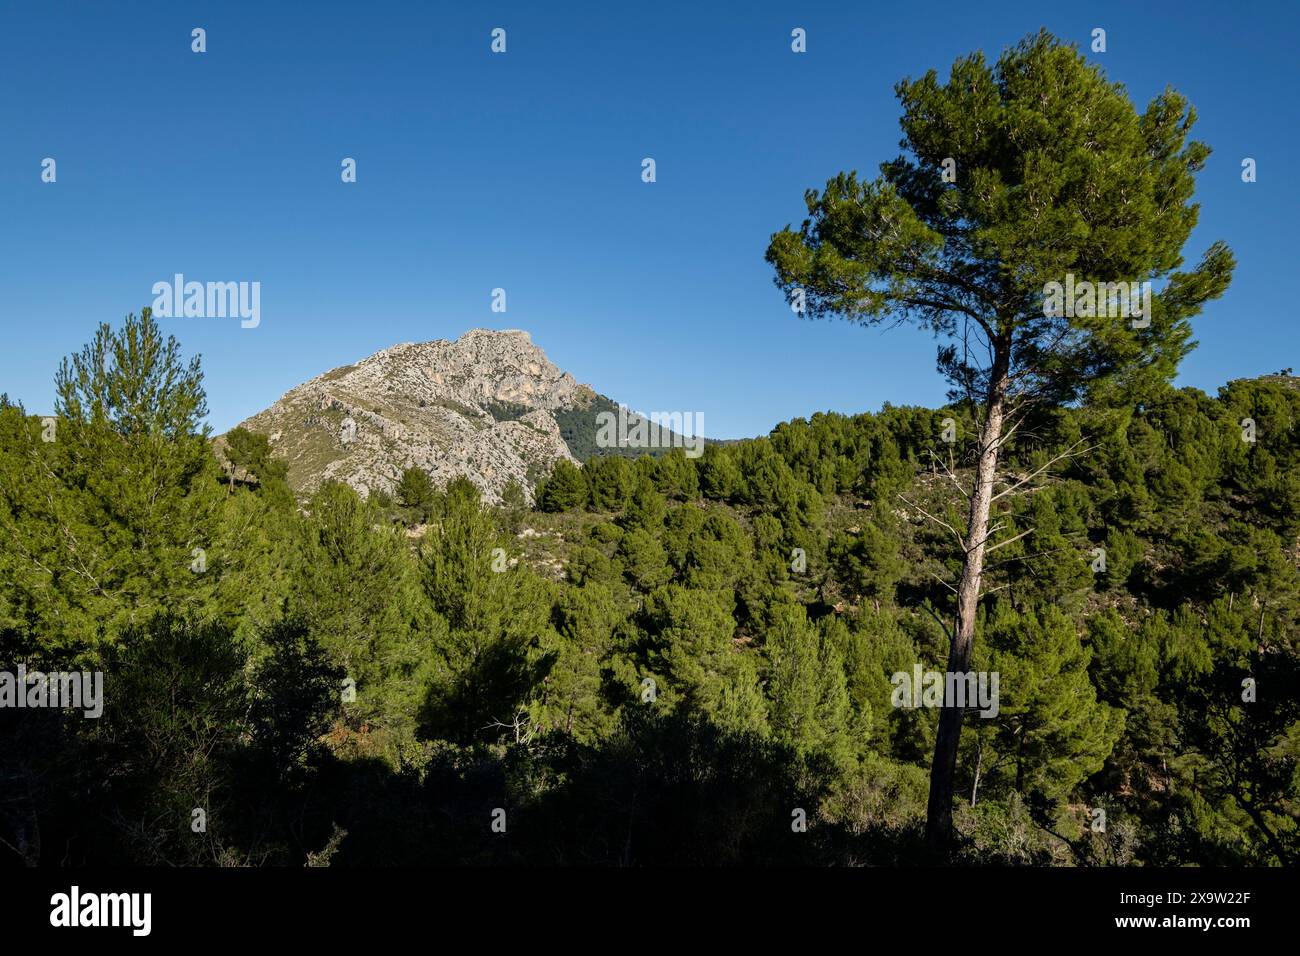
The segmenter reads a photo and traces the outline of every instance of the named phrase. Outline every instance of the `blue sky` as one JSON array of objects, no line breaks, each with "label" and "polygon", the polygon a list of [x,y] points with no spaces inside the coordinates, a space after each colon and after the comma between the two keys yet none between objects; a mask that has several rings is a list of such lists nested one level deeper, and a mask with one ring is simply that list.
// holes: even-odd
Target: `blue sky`
[{"label": "blue sky", "polygon": [[[778,422],[828,409],[852,413],[892,404],[941,404],[944,394],[929,335],[796,320],[773,284],[763,254],[771,232],[803,217],[802,193],[844,168],[870,174],[899,151],[895,82],[982,48],[990,57],[1041,25],[1086,49],[1094,26],[1107,29],[1107,53],[1090,55],[1142,105],[1168,84],[1188,95],[1201,117],[1195,134],[1216,150],[1199,180],[1200,224],[1186,250],[1192,262],[1213,239],[1226,239],[1240,261],[1231,290],[1194,323],[1201,347],[1185,362],[1179,382],[1213,391],[1227,380],[1300,365],[1300,336],[1287,280],[1296,273],[1294,156],[1300,155],[1294,47],[1300,4],[1187,2],[943,4],[793,3],[512,4],[352,3],[42,2],[4,4],[0,16],[0,245],[5,333],[0,350],[0,388],[38,412],[51,408],[54,368],[105,322],[150,304],[152,284],[183,272],[188,279],[260,281],[262,325],[245,330],[233,319],[164,319],[187,354],[202,354],[213,428],[223,431],[305,379],[398,342],[456,337],[469,328],[524,328],[559,366],[634,409],[700,411],[710,438],[763,434]],[[507,29],[507,54],[489,52],[492,28]],[[342,158],[358,160],[358,183],[340,182]],[[1258,160],[1258,183],[1240,182],[1244,156]],[[790,52],[792,28],[807,29],[808,53]],[[206,28],[208,52],[191,53],[191,28]],[[57,159],[58,182],[40,182],[42,158]],[[656,159],[657,183],[641,182],[641,159]],[[508,313],[490,311],[494,287],[506,289]]]}]

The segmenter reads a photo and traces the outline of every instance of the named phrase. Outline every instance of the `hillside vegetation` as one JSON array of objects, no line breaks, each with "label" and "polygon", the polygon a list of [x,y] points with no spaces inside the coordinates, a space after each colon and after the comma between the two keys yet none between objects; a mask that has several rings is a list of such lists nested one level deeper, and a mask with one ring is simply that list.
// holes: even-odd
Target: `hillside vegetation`
[{"label": "hillside vegetation", "polygon": [[[938,709],[894,706],[892,675],[945,668],[959,550],[938,519],[957,524],[962,502],[943,464],[976,428],[969,408],[898,408],[785,422],[764,438],[651,458],[594,457],[581,467],[562,459],[537,489],[535,510],[518,487],[489,508],[465,479],[441,488],[409,471],[391,496],[328,482],[299,502],[264,436],[239,433],[219,456],[199,424],[205,412],[200,372],[147,317],[101,332],[60,374],[57,429],[5,401],[0,416],[0,669],[105,671],[105,713],[0,709],[0,851],[15,862],[216,864],[655,863],[911,863],[929,860],[922,836]],[[1003,451],[1013,482],[1070,448],[1081,448],[998,502],[998,544],[980,604],[975,668],[1001,674],[998,714],[964,722],[958,759],[955,861],[980,864],[1294,864],[1300,849],[1300,392],[1289,375],[1231,382],[1215,396],[1170,387],[1139,407],[1087,406],[1046,411],[1023,425]]]}]

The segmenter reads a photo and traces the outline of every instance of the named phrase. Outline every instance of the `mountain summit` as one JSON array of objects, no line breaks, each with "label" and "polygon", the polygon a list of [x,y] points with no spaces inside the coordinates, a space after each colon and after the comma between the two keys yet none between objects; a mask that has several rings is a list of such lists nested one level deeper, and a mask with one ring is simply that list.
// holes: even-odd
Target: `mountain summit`
[{"label": "mountain summit", "polygon": [[243,422],[240,426],[269,436],[274,455],[288,462],[290,483],[298,492],[309,492],[326,480],[344,481],[363,492],[392,492],[404,469],[412,466],[426,471],[439,485],[464,474],[482,490],[486,499],[497,502],[508,483],[517,482],[525,491],[559,459],[575,460],[589,451],[597,411],[618,407],[553,364],[524,331],[473,329],[456,339],[394,345],[351,365],[333,369],[290,390],[273,405]]}]

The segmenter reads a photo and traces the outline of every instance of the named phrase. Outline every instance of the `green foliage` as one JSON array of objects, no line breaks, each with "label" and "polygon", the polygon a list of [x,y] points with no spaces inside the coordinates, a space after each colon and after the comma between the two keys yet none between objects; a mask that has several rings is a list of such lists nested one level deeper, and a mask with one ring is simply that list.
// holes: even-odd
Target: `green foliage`
[{"label": "green foliage", "polygon": [[[110,657],[111,676],[103,694],[113,703],[90,733],[103,762],[116,768],[107,783],[112,801],[123,811],[115,835],[129,856],[143,863],[219,863],[226,828],[236,829],[238,809],[230,799],[243,737],[250,731],[243,673],[248,654],[220,627],[159,616],[147,625],[130,629]],[[206,832],[196,833],[190,828],[195,807],[205,812]]]},{"label": "green foliage", "polygon": [[[1084,779],[1099,771],[1124,728],[1123,714],[1098,701],[1089,677],[1090,652],[1080,644],[1075,626],[1058,608],[1048,605],[1040,613],[1020,614],[1000,603],[984,624],[989,646],[985,670],[1000,673],[1000,705],[998,715],[987,722],[993,726],[991,764],[1001,763],[1006,784],[1023,795],[1033,792],[1054,801],[1072,792]],[[985,786],[998,785],[1000,779],[986,780]]]},{"label": "green foliage", "polygon": [[[856,749],[850,733],[851,716],[846,674],[841,657],[833,642],[822,639],[807,620],[805,610],[796,606],[785,606],[778,614],[776,623],[768,631],[765,642],[771,670],[768,692],[772,701],[771,726],[776,738],[799,753],[823,753],[839,763],[847,762]],[[861,722],[855,730],[866,729]]]},{"label": "green foliage", "polygon": [[419,468],[409,467],[403,471],[396,488],[396,501],[403,509],[409,525],[424,524],[430,520],[437,502],[437,490],[427,472]]},{"label": "green foliage", "polygon": [[619,457],[631,460],[644,456],[655,458],[665,454],[666,448],[643,449],[628,447],[601,447],[597,440],[601,414],[618,415],[620,406],[609,398],[598,394],[592,394],[589,403],[562,407],[553,412],[560,433],[574,458],[581,462],[603,457]]},{"label": "green foliage", "polygon": [[[999,674],[998,714],[968,720],[959,744],[960,862],[984,864],[1294,865],[1300,852],[1300,570],[1300,391],[1289,374],[1227,384],[1215,397],[1166,384],[1190,343],[1188,320],[1227,286],[1233,259],[1218,243],[1188,272],[1179,256],[1196,218],[1191,186],[1209,151],[1189,138],[1194,112],[1169,91],[1142,111],[1073,50],[1041,34],[988,63],[979,54],[958,61],[945,84],[934,73],[900,85],[905,153],[870,183],[844,173],[808,196],[808,221],[773,235],[769,251],[781,287],[807,291],[810,313],[867,322],[908,317],[948,338],[939,362],[961,400],[946,409],[903,408],[793,420],[757,440],[707,445],[702,456],[595,449],[595,413],[618,408],[604,399],[560,413],[560,428],[581,466],[561,460],[536,489],[536,511],[516,484],[493,509],[466,478],[438,490],[425,472],[407,470],[392,501],[332,483],[295,502],[268,438],[239,429],[209,442],[200,372],[145,313],[96,335],[58,371],[55,426],[0,397],[0,668],[103,667],[108,681],[103,721],[0,708],[0,839],[22,862],[162,865],[518,863],[915,863],[937,711],[893,706],[892,677],[945,667],[953,602],[940,581],[963,557],[927,513],[961,521],[935,454],[944,418],[975,435],[981,409],[963,397],[988,381],[953,345],[974,324],[999,342],[1040,399],[1001,451],[1012,480],[1059,459],[1061,465],[1005,504],[981,604],[975,668]],[[1072,271],[1078,280],[1149,279],[1160,285],[1150,329],[1042,314],[1043,285]],[[509,806],[511,839],[483,841],[484,807]],[[1087,828],[1090,808],[1107,811],[1105,834]],[[808,833],[791,831],[791,807],[807,811]],[[490,405],[497,419],[518,418],[519,407]],[[959,178],[945,183],[940,164],[951,155]],[[194,808],[206,810],[206,831],[190,829]]]},{"label": "green foliage", "polygon": [[588,486],[580,470],[567,460],[559,460],[548,478],[541,483],[537,491],[538,506],[544,511],[553,512],[565,511],[585,506],[589,497]]},{"label": "green foliage", "polygon": [[282,460],[273,458],[268,436],[253,433],[241,427],[236,427],[224,436],[226,444],[225,454],[232,468],[231,481],[238,480],[239,473],[261,486],[275,486],[287,490],[288,464]]},{"label": "green foliage", "polygon": [[588,499],[591,509],[597,511],[615,511],[623,509],[632,493],[637,481],[633,465],[624,457],[596,457],[582,467],[582,474],[588,486]]},{"label": "green foliage", "polygon": [[732,613],[732,598],[727,592],[691,590],[674,584],[654,590],[647,598],[642,615],[646,636],[641,648],[642,660],[649,675],[656,678],[659,705],[710,716],[721,728],[738,733],[766,732],[766,705],[758,685],[757,662],[751,654],[733,645],[735,623]]},{"label": "green foliage", "polygon": [[[688,831],[719,842],[706,824],[723,804],[753,812],[777,790],[808,808],[807,861],[914,861],[937,712],[891,706],[891,674],[944,667],[948,596],[935,579],[953,547],[899,497],[944,510],[930,459],[939,413],[898,407],[851,417],[827,414],[783,424],[767,440],[710,447],[703,456],[559,466],[529,513],[520,488],[494,510],[464,478],[439,491],[416,475],[401,483],[398,507],[427,509],[416,539],[390,521],[391,504],[330,483],[296,508],[260,435],[232,433],[224,440],[225,476],[197,423],[151,431],[143,424],[198,407],[179,385],[123,416],[87,414],[46,443],[43,421],[10,404],[0,408],[3,569],[0,663],[50,667],[94,661],[109,673],[104,721],[15,720],[0,708],[0,775],[19,784],[2,803],[5,839],[25,860],[73,837],[88,858],[174,864],[300,862],[326,851],[335,862],[685,859],[652,843]],[[1300,458],[1300,392],[1284,381],[1232,382],[1216,398],[1172,389],[1130,412],[1084,406],[1033,422],[1034,440],[1008,444],[1009,467],[1027,472],[1092,429],[1098,446],[1008,511],[1014,529],[1031,529],[991,566],[977,668],[1000,673],[999,714],[967,722],[958,769],[963,861],[988,863],[1292,863],[1297,855],[1296,682],[1300,597],[1289,473]],[[585,820],[591,834],[619,833],[617,843],[543,844],[522,833],[507,853],[468,840],[483,807],[509,799],[513,833],[528,821]],[[158,376],[138,366],[151,351],[183,382],[185,366],[158,344],[106,363],[105,379]],[[629,851],[625,819],[586,800],[641,793]],[[743,829],[746,859],[783,860],[790,845]],[[190,540],[205,542],[205,571],[191,571]],[[1088,807],[1107,810],[1107,833],[1090,831]],[[102,340],[155,335],[139,322]],[[1239,421],[1255,414],[1256,443],[1242,442]],[[207,832],[188,829],[194,807],[207,809]],[[103,475],[87,464],[91,448],[107,457]],[[141,471],[145,448],[162,470]],[[95,589],[86,572],[121,585]],[[418,809],[437,799],[437,821]],[[655,782],[670,767],[679,784]]]},{"label": "green foliage", "polygon": [[446,621],[447,635],[435,646],[434,668],[424,703],[425,730],[461,744],[484,740],[511,739],[517,742],[533,735],[540,715],[539,686],[555,660],[556,635],[550,621],[551,588],[524,564],[512,564],[495,520],[481,508],[479,492],[467,479],[457,479],[448,485],[431,533],[422,544],[424,593],[433,612]]},{"label": "green foliage", "polygon": [[[897,85],[906,155],[880,165],[880,177],[865,183],[853,172],[839,174],[805,196],[809,216],[797,231],[787,227],[773,235],[767,255],[786,294],[802,289],[808,317],[835,316],[866,324],[907,319],[955,342],[940,348],[938,363],[959,396],[982,395],[993,367],[979,367],[963,342],[968,329],[984,338],[1009,368],[1034,376],[1028,386],[1056,405],[1089,397],[1099,401],[1142,400],[1167,383],[1190,346],[1189,318],[1226,289],[1235,262],[1224,244],[1213,243],[1194,270],[1181,272],[1182,250],[1199,213],[1189,197],[1210,148],[1188,138],[1196,114],[1182,95],[1166,89],[1139,114],[1121,85],[1109,82],[1082,54],[1043,31],[1007,50],[991,65],[980,52],[956,60],[945,84],[935,71]],[[1139,334],[1114,316],[1048,315],[1043,303],[1048,283],[1065,281],[1066,273],[1093,283],[1150,281],[1165,284],[1153,297],[1151,324]],[[945,176],[945,160],[956,161],[956,180]]]},{"label": "green foliage", "polygon": [[883,601],[892,603],[897,583],[905,574],[905,566],[900,556],[898,539],[868,521],[857,535],[845,533],[833,538],[830,545],[830,558],[836,578],[845,592],[857,599],[870,599],[878,605]]},{"label": "green foliage", "polygon": [[6,584],[0,593],[0,621],[26,630],[42,653],[64,661],[93,662],[104,647],[117,643],[125,629],[163,608],[178,612],[197,608],[209,597],[213,578],[192,570],[195,561],[212,546],[221,494],[216,478],[217,468],[201,422],[206,413],[198,360],[182,364],[175,339],[164,337],[146,309],[141,317],[129,316],[120,331],[101,324],[89,346],[63,363],[56,378],[56,414],[48,424],[11,406],[0,412],[0,532],[7,543],[0,553],[0,571]]},{"label": "green foliage", "polygon": [[553,614],[555,638],[548,650],[555,660],[548,673],[537,714],[538,723],[546,730],[561,732],[584,744],[594,745],[609,737],[616,727],[615,713],[605,692],[604,664],[615,648],[615,632],[622,615],[609,586],[593,582],[584,587],[564,590],[556,601]]},{"label": "green foliage", "polygon": [[423,694],[433,666],[433,652],[446,638],[446,626],[420,598],[420,571],[403,535],[385,520],[377,503],[365,501],[347,485],[330,482],[317,491],[308,504],[309,516],[301,522],[290,560],[291,574],[285,610],[290,619],[302,621],[325,652],[329,662],[354,683],[356,700],[349,705],[348,716],[352,724],[379,735],[376,750],[389,756],[411,749]]}]

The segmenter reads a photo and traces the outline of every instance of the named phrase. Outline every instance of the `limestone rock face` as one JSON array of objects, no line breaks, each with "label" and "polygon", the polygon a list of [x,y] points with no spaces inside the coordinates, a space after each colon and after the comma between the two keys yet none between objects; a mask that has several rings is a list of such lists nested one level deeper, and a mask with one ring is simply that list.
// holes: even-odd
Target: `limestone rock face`
[{"label": "limestone rock face", "polygon": [[290,483],[299,493],[309,493],[326,480],[344,481],[361,492],[393,491],[405,468],[422,468],[440,485],[461,474],[477,484],[487,501],[499,501],[504,488],[514,480],[530,495],[533,482],[561,458],[575,461],[557,423],[555,414],[588,408],[598,396],[551,363],[525,332],[474,329],[457,339],[393,345],[351,366],[338,367],[292,389],[273,405],[241,423],[243,428],[269,436],[274,454],[288,462]]}]

